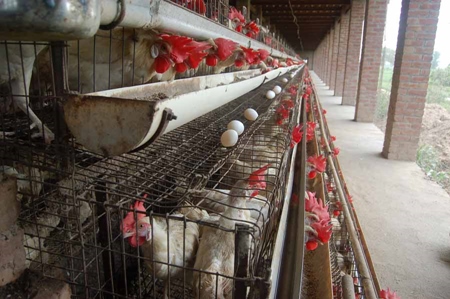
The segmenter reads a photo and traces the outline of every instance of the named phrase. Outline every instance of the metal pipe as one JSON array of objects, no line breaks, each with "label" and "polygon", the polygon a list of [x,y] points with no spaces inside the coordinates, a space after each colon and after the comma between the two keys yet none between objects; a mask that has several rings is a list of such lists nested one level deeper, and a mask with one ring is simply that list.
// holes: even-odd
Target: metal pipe
[{"label": "metal pipe", "polygon": [[[336,186],[336,189],[341,200],[344,217],[350,239],[352,243],[356,262],[358,269],[361,274],[361,279],[364,287],[365,295],[368,299],[377,299],[377,297],[372,276],[368,267],[364,253],[357,233],[355,227],[347,202],[346,198],[343,191],[338,174],[336,170],[332,156],[328,154],[328,162],[332,171]],[[312,85],[314,92],[314,100],[316,103],[319,116],[318,120],[320,124],[320,128],[322,136],[326,136],[324,126],[322,108],[317,98],[317,92],[314,85]],[[323,138],[327,152],[331,152],[331,150],[327,139]]]},{"label": "metal pipe", "polygon": [[[296,158],[294,166],[295,168],[292,192],[296,193],[299,199],[298,206],[290,205],[290,199],[285,208],[288,208],[287,224],[285,230],[285,238],[282,256],[282,263],[278,281],[272,288],[276,297],[268,297],[271,298],[299,298],[302,290],[303,261],[304,251],[304,196],[306,188],[306,139],[304,138],[296,149],[297,153],[301,156]],[[306,115],[305,103],[302,100],[301,105],[300,122],[304,122]],[[303,126],[303,134],[306,135],[306,126]],[[279,231],[282,231],[280,226]]]},{"label": "metal pipe", "polygon": [[342,277],[342,285],[343,299],[355,299],[354,287],[353,278],[349,275],[348,274]]},{"label": "metal pipe", "polygon": [[[280,51],[274,49],[264,44],[226,27],[205,17],[203,17],[185,8],[170,2],[161,0],[148,1],[136,0],[127,1],[125,16],[119,26],[134,28],[157,29],[172,32],[198,39],[205,39],[223,37],[230,39],[246,47],[251,47],[255,49],[264,49],[270,52],[272,56],[283,58],[290,58],[296,60],[296,58]],[[120,6],[117,5],[117,0],[103,0],[101,4],[101,25],[107,25],[114,21],[116,17],[120,12]]]}]

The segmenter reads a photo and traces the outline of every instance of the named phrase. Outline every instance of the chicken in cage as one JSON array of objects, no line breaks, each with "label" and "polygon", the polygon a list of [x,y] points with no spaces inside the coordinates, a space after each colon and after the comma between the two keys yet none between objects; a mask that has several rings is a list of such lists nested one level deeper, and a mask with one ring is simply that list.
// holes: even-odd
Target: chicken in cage
[{"label": "chicken in cage", "polygon": [[[100,27],[94,36],[62,41],[4,41],[0,46],[0,76],[2,108],[1,173],[17,180],[17,199],[21,207],[18,223],[22,229],[26,268],[45,277],[69,283],[72,298],[269,298],[275,273],[279,270],[286,219],[283,215],[289,204],[293,149],[301,140],[303,101],[300,93],[304,67],[302,62],[282,52],[294,53],[286,43],[280,40],[256,19],[250,19],[245,7],[240,11],[222,0],[161,1],[160,5],[179,9],[227,30],[227,35],[192,36],[164,28]],[[310,199],[310,213],[306,219],[306,249],[325,249],[328,239],[334,240],[333,263],[344,273],[359,276],[343,217],[330,218],[324,202]],[[244,127],[230,146],[221,143],[220,137],[230,121],[239,121]],[[328,199],[326,204],[339,208],[339,199]],[[244,116],[248,107],[256,113],[252,119]],[[325,183],[320,181],[308,187],[318,188]],[[341,283],[339,273],[334,280],[336,287]],[[267,92],[273,90],[274,97],[266,97]],[[309,167],[324,168],[311,162]],[[335,234],[331,239],[331,226]]]}]

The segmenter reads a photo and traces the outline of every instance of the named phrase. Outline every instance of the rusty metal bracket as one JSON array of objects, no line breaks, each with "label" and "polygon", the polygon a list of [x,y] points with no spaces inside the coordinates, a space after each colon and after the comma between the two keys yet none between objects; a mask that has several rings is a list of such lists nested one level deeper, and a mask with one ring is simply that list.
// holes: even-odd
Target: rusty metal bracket
[{"label": "rusty metal bracket", "polygon": [[138,151],[150,145],[151,144],[161,136],[165,130],[169,122],[169,121],[177,119],[177,118],[174,114],[171,109],[167,108],[165,108],[162,114],[162,120],[155,133],[149,140],[140,146],[136,148],[129,153],[132,153]]},{"label": "rusty metal bracket", "polygon": [[[250,229],[248,225],[240,224],[236,224],[235,229],[235,257],[234,264],[235,276],[238,278],[247,278],[249,274],[249,267],[250,235]],[[246,298],[247,290],[247,286],[245,280],[235,280],[233,298]]]}]

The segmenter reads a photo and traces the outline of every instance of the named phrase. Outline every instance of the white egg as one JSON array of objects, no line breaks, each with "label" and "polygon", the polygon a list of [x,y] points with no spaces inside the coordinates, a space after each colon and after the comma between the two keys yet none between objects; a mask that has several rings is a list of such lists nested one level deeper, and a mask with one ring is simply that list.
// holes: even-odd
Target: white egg
[{"label": "white egg", "polygon": [[238,133],[234,130],[228,129],[230,130],[226,130],[221,136],[221,144],[225,147],[231,147],[235,145],[237,143],[238,139]]},{"label": "white egg", "polygon": [[273,90],[275,93],[276,94],[277,94],[281,93],[282,89],[281,87],[277,85],[277,86],[274,87]]},{"label": "white egg", "polygon": [[237,120],[234,120],[227,124],[227,129],[235,130],[238,134],[239,135],[240,135],[244,132],[244,128],[245,128],[243,123]]},{"label": "white egg", "polygon": [[295,77],[295,74],[291,74],[290,77],[293,78]]},{"label": "white egg", "polygon": [[244,117],[248,120],[253,121],[257,119],[258,117],[258,113],[253,109],[250,108],[246,109],[244,113]]},{"label": "white egg", "polygon": [[283,78],[282,81],[283,83],[287,83],[289,80],[287,78]]},{"label": "white egg", "polygon": [[267,90],[266,97],[267,99],[271,99],[275,98],[276,95],[274,91],[270,90],[268,92]]}]

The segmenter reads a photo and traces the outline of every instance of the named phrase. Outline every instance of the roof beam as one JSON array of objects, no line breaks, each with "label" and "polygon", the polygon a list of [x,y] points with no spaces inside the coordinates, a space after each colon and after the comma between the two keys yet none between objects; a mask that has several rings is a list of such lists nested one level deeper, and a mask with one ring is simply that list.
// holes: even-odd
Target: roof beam
[{"label": "roof beam", "polygon": [[[340,15],[341,11],[341,9],[315,9],[311,10],[293,10],[293,12],[296,16],[307,15]],[[273,16],[279,15],[281,16],[292,15],[292,12],[289,10],[267,10],[263,9],[263,14],[270,17]]]}]

